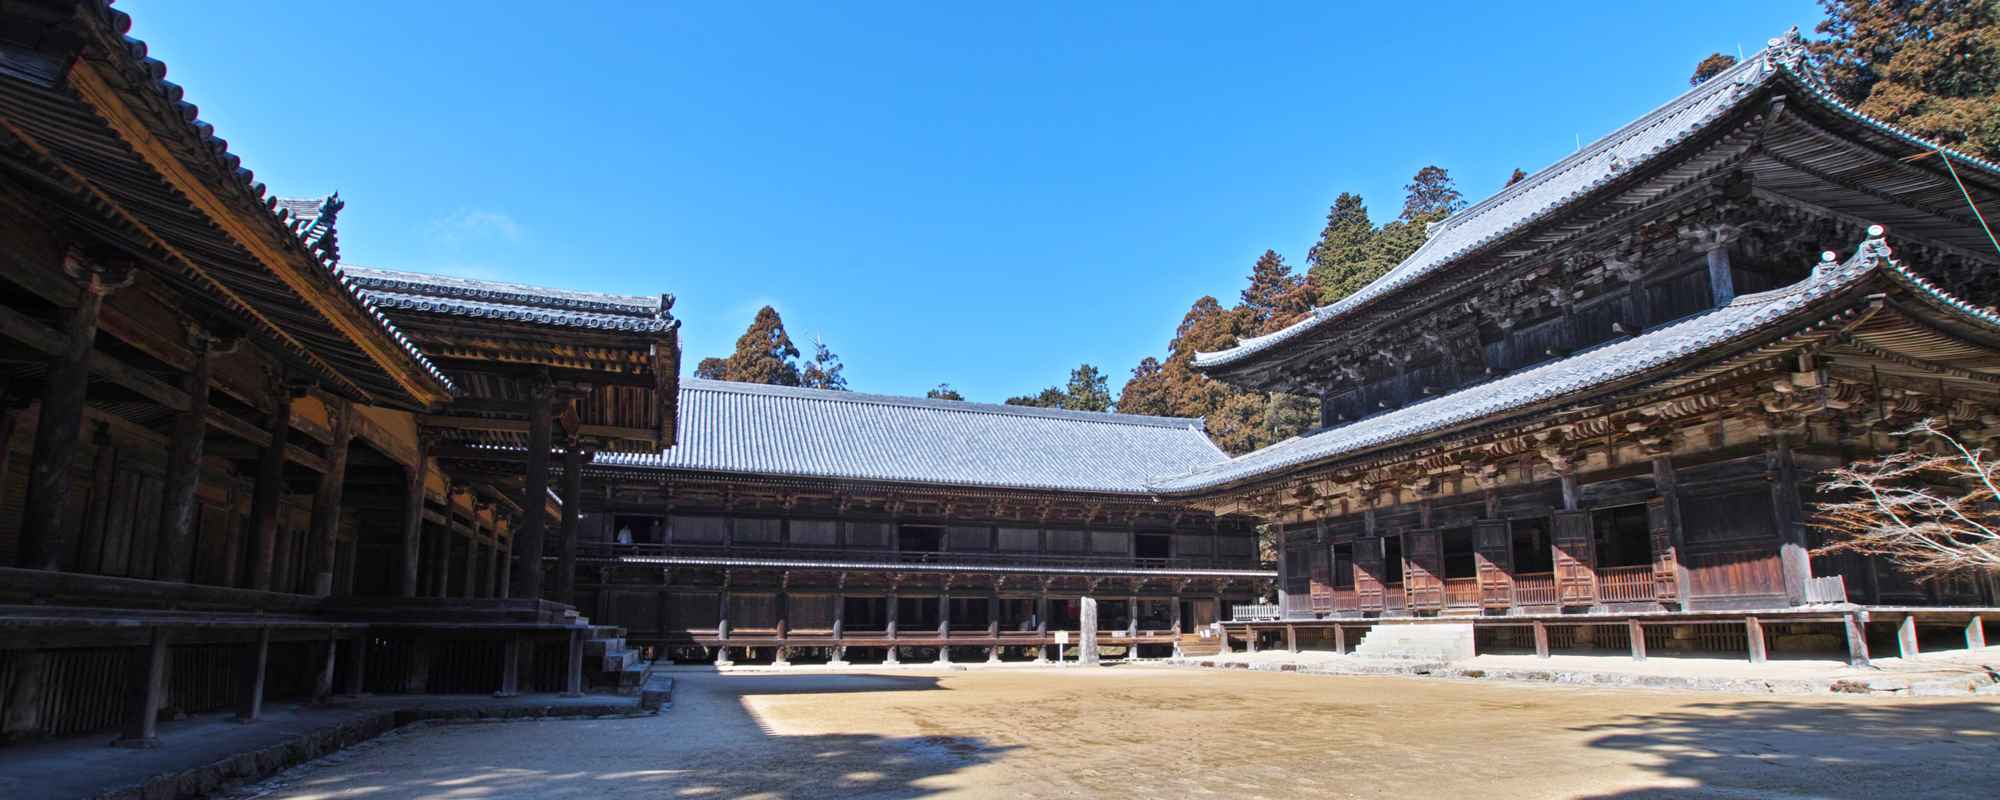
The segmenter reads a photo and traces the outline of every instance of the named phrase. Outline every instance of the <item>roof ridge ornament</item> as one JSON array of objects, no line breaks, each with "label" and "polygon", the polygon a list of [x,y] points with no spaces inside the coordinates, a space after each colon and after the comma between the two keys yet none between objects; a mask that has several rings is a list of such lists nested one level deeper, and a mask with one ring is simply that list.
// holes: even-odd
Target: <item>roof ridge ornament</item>
[{"label": "roof ridge ornament", "polygon": [[1783,34],[1768,40],[1764,59],[1767,68],[1786,67],[1797,69],[1806,63],[1810,53],[1798,28],[1795,24]]}]

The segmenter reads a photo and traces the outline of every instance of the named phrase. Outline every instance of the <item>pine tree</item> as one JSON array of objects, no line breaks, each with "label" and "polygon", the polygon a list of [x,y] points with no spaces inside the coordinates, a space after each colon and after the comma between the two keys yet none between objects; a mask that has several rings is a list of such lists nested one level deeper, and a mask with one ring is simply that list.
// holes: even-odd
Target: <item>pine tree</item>
[{"label": "pine tree", "polygon": [[846,391],[849,387],[843,375],[844,365],[836,354],[832,352],[824,342],[815,337],[815,352],[812,358],[804,367],[800,376],[800,383],[803,387],[839,391]]},{"label": "pine tree", "polygon": [[1697,86],[1715,76],[1733,67],[1739,62],[1735,56],[1717,52],[1706,57],[1698,63],[1689,81],[1689,86]]},{"label": "pine tree", "polygon": [[1815,30],[1828,38],[1809,44],[1823,75],[1840,96],[1863,112],[1927,138],[1987,159],[2000,158],[2000,5],[1988,0],[1820,0],[1829,15]]},{"label": "pine tree", "polygon": [[1440,220],[1464,207],[1465,201],[1445,169],[1435,165],[1429,165],[1420,169],[1406,187],[1406,202],[1399,219],[1408,222]]},{"label": "pine tree", "polygon": [[1062,407],[1072,410],[1104,412],[1111,410],[1111,400],[1106,377],[1093,365],[1086,363],[1071,371]]},{"label": "pine tree", "polygon": [[936,399],[958,401],[964,401],[964,397],[947,383],[941,383],[926,392],[926,397],[930,399]]},{"label": "pine tree", "polygon": [[747,330],[736,342],[735,350],[727,359],[707,358],[698,364],[697,377],[752,383],[792,386],[801,385],[801,375],[797,363],[800,353],[786,332],[781,317],[773,307],[767,306],[761,308]]},{"label": "pine tree", "polygon": [[1375,276],[1363,274],[1369,243],[1376,232],[1360,195],[1342,192],[1330,208],[1320,236],[1309,252],[1307,274],[1318,287],[1320,304],[1331,303],[1359,289]]}]

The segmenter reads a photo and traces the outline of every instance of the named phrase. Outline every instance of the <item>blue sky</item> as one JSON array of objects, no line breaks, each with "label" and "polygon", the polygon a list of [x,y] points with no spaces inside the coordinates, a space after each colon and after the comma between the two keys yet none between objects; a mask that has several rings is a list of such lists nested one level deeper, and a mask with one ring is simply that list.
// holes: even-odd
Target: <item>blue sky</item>
[{"label": "blue sky", "polygon": [[126,0],[134,30],[258,177],[287,196],[342,192],[342,255],[350,263],[635,294],[675,293],[688,364],[729,351],[759,305],[776,305],[803,350],[817,334],[845,359],[853,389],[915,395],[944,380],[976,400],[995,401],[1060,382],[1079,361],[1099,364],[1116,392],[1140,357],[1160,354],[1193,299],[1208,293],[1232,304],[1257,254],[1272,247],[1298,268],[1338,192],[1360,191],[1379,223],[1399,211],[1403,184],[1425,163],[1444,165],[1471,200],[1496,191],[1513,168],[1537,169],[1682,91],[1695,62],[1712,51],[1749,52],[1794,23],[1806,31],[1823,15],[1811,0],[1707,4],[1655,3],[1119,5],[845,4],[841,7],[758,4],[336,3],[311,6],[229,0]]}]

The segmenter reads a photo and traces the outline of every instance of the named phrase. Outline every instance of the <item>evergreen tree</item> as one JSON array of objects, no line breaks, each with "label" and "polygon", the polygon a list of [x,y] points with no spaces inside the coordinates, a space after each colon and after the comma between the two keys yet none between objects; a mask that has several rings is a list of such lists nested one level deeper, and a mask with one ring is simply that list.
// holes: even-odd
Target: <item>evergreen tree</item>
[{"label": "evergreen tree", "polygon": [[1735,56],[1717,52],[1706,57],[1698,63],[1689,81],[1689,86],[1697,86],[1715,76],[1733,67],[1739,62]]},{"label": "evergreen tree", "polygon": [[936,399],[958,401],[964,401],[964,397],[947,383],[941,383],[926,392],[926,397],[930,399]]},{"label": "evergreen tree", "polygon": [[1120,413],[1161,416],[1171,416],[1172,412],[1162,366],[1157,359],[1149,356],[1142,359],[1121,391],[1116,403],[1116,409]]},{"label": "evergreen tree", "polygon": [[[1272,250],[1267,250],[1253,265],[1248,285],[1241,293],[1241,305],[1253,330],[1261,333],[1288,324],[1303,311],[1309,311],[1316,297],[1305,292],[1308,282],[1305,276],[1295,274],[1279,254]],[[1303,302],[1304,309],[1297,308]]]},{"label": "evergreen tree", "polygon": [[832,352],[824,342],[815,337],[815,352],[812,358],[804,367],[800,376],[800,385],[811,388],[840,391],[845,391],[849,388],[843,375],[844,365],[836,354]]},{"label": "evergreen tree", "polygon": [[1829,15],[1815,30],[1828,38],[1810,44],[1823,76],[1840,96],[1861,111],[1924,137],[1987,159],[2000,158],[2000,5],[1988,0],[1820,0]]},{"label": "evergreen tree", "polygon": [[786,332],[781,317],[774,308],[765,305],[758,313],[749,327],[736,343],[735,351],[725,359],[709,358],[697,364],[697,377],[752,383],[792,386],[801,385],[801,374],[797,363],[800,353]]},{"label": "evergreen tree", "polygon": [[1360,195],[1342,192],[1329,210],[1326,221],[1318,240],[1308,253],[1308,276],[1319,289],[1318,303],[1331,303],[1364,286],[1374,276],[1362,274],[1370,240],[1374,237],[1375,229]]},{"label": "evergreen tree", "polygon": [[1110,410],[1112,400],[1108,389],[1106,377],[1093,365],[1086,363],[1071,371],[1062,407],[1073,410],[1105,412]]},{"label": "evergreen tree", "polygon": [[1464,207],[1465,201],[1445,169],[1435,165],[1429,165],[1420,169],[1406,187],[1406,201],[1400,219],[1408,222],[1440,220]]},{"label": "evergreen tree", "polygon": [[1050,408],[1065,408],[1069,398],[1062,389],[1052,386],[1046,388],[1036,395],[1027,395],[1011,397],[1003,402],[1008,405]]}]

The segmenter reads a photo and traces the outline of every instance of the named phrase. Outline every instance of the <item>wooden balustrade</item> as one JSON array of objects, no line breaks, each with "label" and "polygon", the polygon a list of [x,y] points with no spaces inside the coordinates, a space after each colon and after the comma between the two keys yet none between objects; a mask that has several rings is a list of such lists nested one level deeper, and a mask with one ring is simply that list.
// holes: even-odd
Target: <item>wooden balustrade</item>
[{"label": "wooden balustrade", "polygon": [[1650,564],[1626,567],[1606,567],[1597,569],[1599,598],[1604,602],[1653,602],[1656,596],[1653,571]]},{"label": "wooden balustrade", "polygon": [[1447,579],[1444,584],[1444,599],[1446,607],[1479,607],[1482,602],[1482,592],[1477,578],[1464,578],[1462,579]]},{"label": "wooden balustrade", "polygon": [[1513,579],[1514,604],[1518,606],[1543,606],[1556,605],[1558,601],[1554,572],[1516,574]]},{"label": "wooden balustrade", "polygon": [[1332,595],[1332,610],[1336,613],[1358,613],[1360,609],[1360,602],[1359,593],[1352,588],[1335,589]]}]

